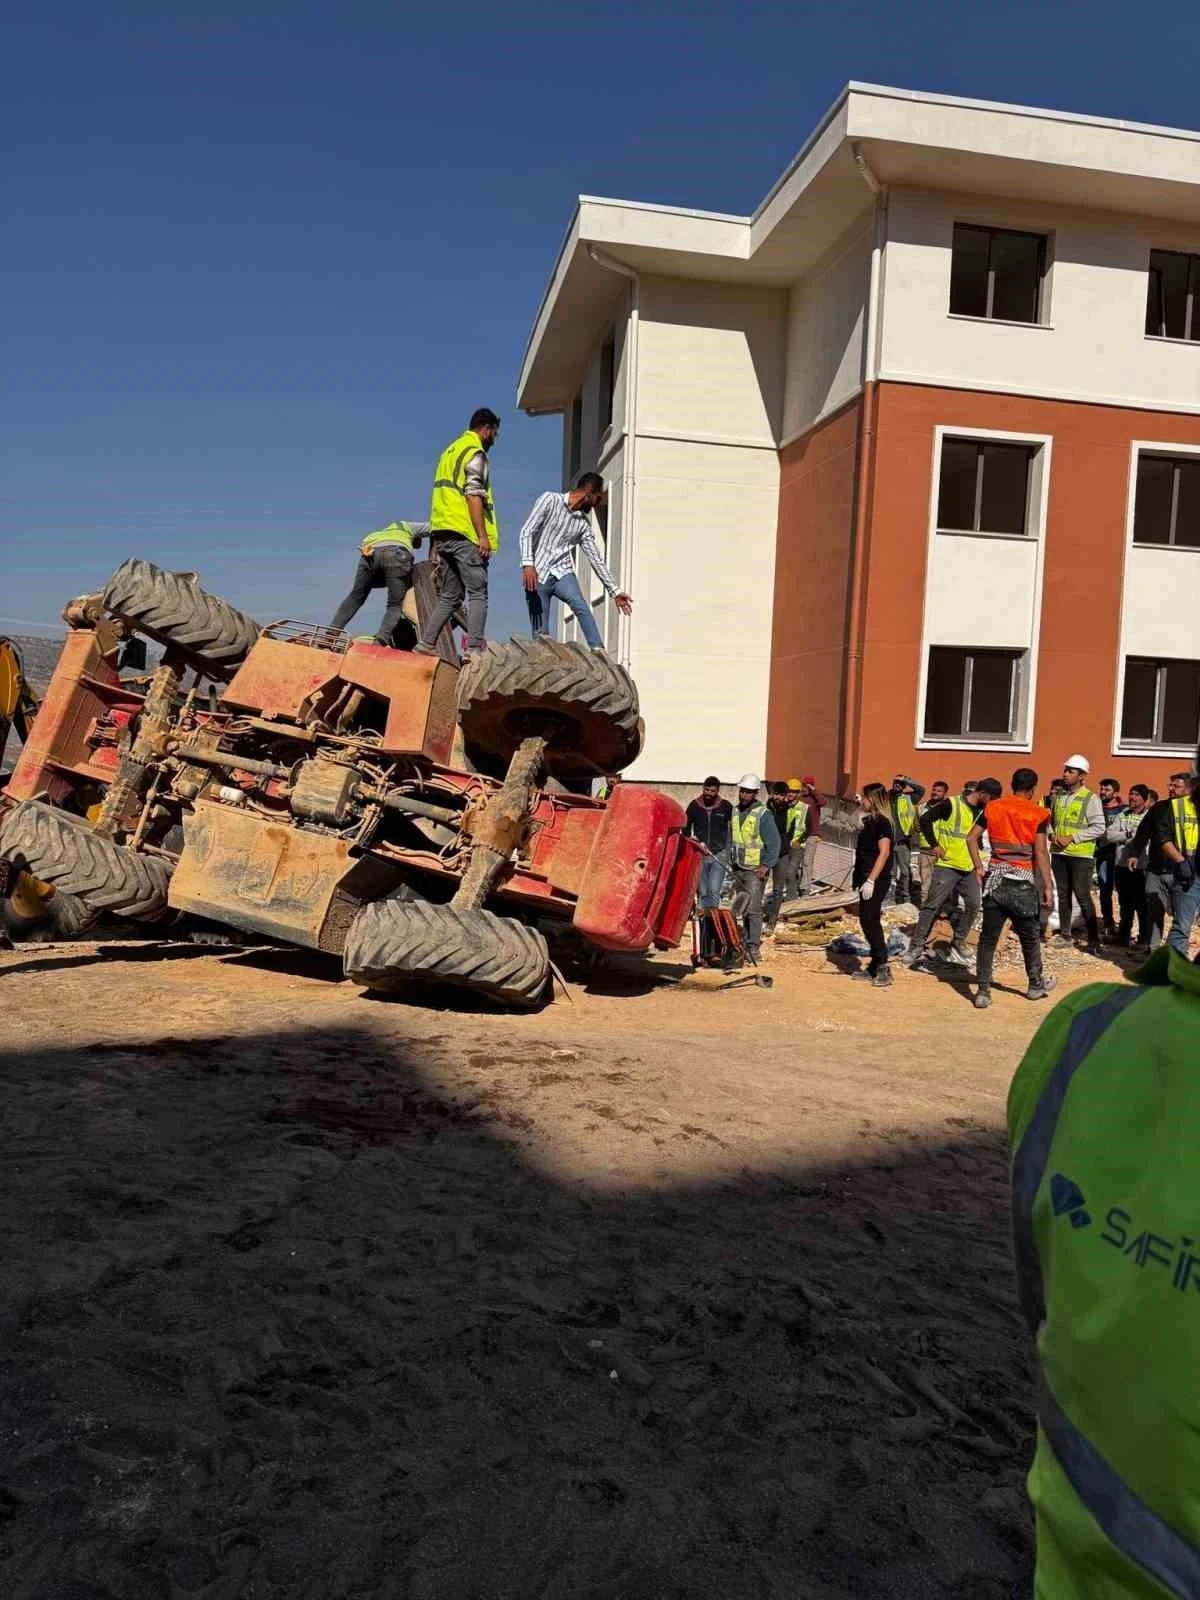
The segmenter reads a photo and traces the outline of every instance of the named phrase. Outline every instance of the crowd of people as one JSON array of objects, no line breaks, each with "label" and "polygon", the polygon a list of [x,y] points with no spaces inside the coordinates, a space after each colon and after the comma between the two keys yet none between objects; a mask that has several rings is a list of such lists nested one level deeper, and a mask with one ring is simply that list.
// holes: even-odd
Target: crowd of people
[{"label": "crowd of people", "polygon": [[[890,787],[872,782],[856,798],[861,812],[850,879],[870,959],[854,977],[883,989],[894,981],[883,912],[888,900],[911,903],[919,913],[902,963],[913,970],[932,970],[935,961],[976,973],[975,1007],[990,1006],[996,948],[1010,923],[1022,949],[1031,1001],[1044,998],[1055,984],[1042,965],[1046,940],[1074,949],[1077,920],[1089,955],[1100,958],[1102,943],[1150,954],[1165,941],[1185,958],[1200,906],[1198,801],[1200,782],[1192,771],[1171,775],[1167,797],[1138,782],[1123,797],[1118,779],[1104,777],[1093,791],[1088,785],[1089,761],[1076,752],[1039,797],[1039,774],[1025,766],[1012,773],[1008,794],[996,777],[968,780],[957,793],[940,779],[927,789],[908,775],[896,774]],[[809,777],[764,785],[756,774],[741,778],[735,803],[722,798],[719,778],[710,776],[687,810],[687,830],[706,850],[698,902],[703,912],[719,905],[727,881],[749,959],[758,962],[786,901],[810,893],[824,800]],[[934,923],[943,915],[951,921],[952,941],[943,952],[930,944]],[[976,951],[967,942],[978,921],[981,927]]]}]

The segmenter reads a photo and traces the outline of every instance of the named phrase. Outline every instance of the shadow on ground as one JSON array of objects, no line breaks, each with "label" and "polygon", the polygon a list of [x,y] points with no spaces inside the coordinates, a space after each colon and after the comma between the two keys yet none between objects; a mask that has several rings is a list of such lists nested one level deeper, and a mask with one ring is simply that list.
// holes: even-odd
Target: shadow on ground
[{"label": "shadow on ground", "polygon": [[[720,1185],[608,1194],[549,1180],[515,1147],[520,1121],[502,1102],[439,1094],[416,1046],[399,1060],[365,1029],[352,1028],[0,1056],[4,1118],[0,1237],[6,1269],[0,1332],[0,1591],[10,1600],[402,1600],[999,1600],[1029,1593],[1029,1535],[1020,1479],[1031,1449],[1027,1352],[1010,1282],[1005,1157],[996,1134],[955,1123],[927,1142],[898,1130],[882,1159],[753,1173]],[[537,1072],[540,1046],[514,1042],[505,1071]]]}]

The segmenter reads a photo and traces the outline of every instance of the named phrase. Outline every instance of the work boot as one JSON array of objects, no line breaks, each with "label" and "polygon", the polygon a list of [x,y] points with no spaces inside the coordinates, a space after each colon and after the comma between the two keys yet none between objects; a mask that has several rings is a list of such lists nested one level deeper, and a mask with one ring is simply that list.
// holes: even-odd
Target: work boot
[{"label": "work boot", "polygon": [[884,964],[874,976],[871,981],[874,987],[884,988],[893,986],[893,976],[889,964]]},{"label": "work boot", "polygon": [[1091,941],[1086,945],[1086,954],[1090,957],[1097,959],[1101,959],[1103,955],[1099,942]]},{"label": "work boot", "polygon": [[1056,986],[1057,980],[1052,976],[1040,975],[1035,979],[1031,979],[1025,996],[1027,1000],[1034,1001],[1047,998],[1049,994]]},{"label": "work boot", "polygon": [[861,968],[850,974],[852,981],[856,981],[874,983],[877,975],[876,972],[869,963],[866,967]]},{"label": "work boot", "polygon": [[980,987],[973,999],[974,1008],[982,1010],[989,1008],[992,1002],[989,988]]},{"label": "work boot", "polygon": [[898,958],[899,963],[910,970],[929,957],[928,948],[924,945],[918,946],[914,944]]}]

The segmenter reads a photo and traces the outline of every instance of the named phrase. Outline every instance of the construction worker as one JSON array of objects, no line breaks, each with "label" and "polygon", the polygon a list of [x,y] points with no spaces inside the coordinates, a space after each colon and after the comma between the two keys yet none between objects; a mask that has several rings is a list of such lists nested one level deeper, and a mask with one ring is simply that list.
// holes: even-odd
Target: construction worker
[{"label": "construction worker", "polygon": [[1018,1069],[1007,1097],[1018,1293],[1039,1359],[1037,1451],[1027,1482],[1036,1517],[1035,1594],[1047,1600],[1142,1600],[1200,1595],[1200,1498],[1196,1494],[1200,1400],[1191,1365],[1200,1289],[1195,1148],[1200,1102],[1196,1042],[1200,1035],[1200,970],[1168,945],[1137,970],[1132,984],[1091,983],[1066,996],[1045,1018]]},{"label": "construction worker", "polygon": [[1073,753],[1064,764],[1063,791],[1054,797],[1051,812],[1050,845],[1058,904],[1060,945],[1072,946],[1073,899],[1077,902],[1085,920],[1088,955],[1100,956],[1098,925],[1091,889],[1096,843],[1104,835],[1106,826],[1102,803],[1083,783],[1089,769],[1087,757]]},{"label": "construction worker", "polygon": [[439,571],[439,593],[416,648],[422,653],[435,654],[438,636],[465,597],[467,608],[467,647],[471,652],[484,650],[488,599],[488,563],[499,546],[499,533],[490,482],[488,455],[498,436],[501,419],[487,407],[473,412],[468,429],[445,448],[438,462],[433,488],[430,518],[430,544]]},{"label": "construction worker", "polygon": [[1200,791],[1200,782],[1187,774],[1187,791],[1181,794],[1175,792],[1183,775],[1177,774],[1172,777],[1172,795],[1168,802],[1158,808],[1155,819],[1155,838],[1170,877],[1172,924],[1166,943],[1186,959],[1188,955],[1191,931],[1200,907],[1200,882],[1197,878],[1197,855],[1200,838],[1197,809],[1197,796]]},{"label": "construction worker", "polygon": [[[1149,790],[1150,807],[1143,815],[1130,846],[1126,863],[1132,870],[1144,870],[1144,894],[1149,952],[1153,953],[1163,942],[1173,886],[1173,864],[1164,857],[1161,843],[1164,815],[1169,815],[1172,802],[1190,793],[1192,774],[1180,772],[1169,776],[1167,800],[1160,800],[1155,790]],[[1166,836],[1171,837],[1174,830],[1167,828]]]},{"label": "construction worker", "polygon": [[772,869],[772,888],[765,905],[765,937],[773,938],[780,911],[787,900],[800,897],[799,879],[803,862],[809,822],[809,808],[798,789],[792,790],[790,783],[778,782],[772,784],[769,805],[780,836],[780,852]]},{"label": "construction worker", "polygon": [[908,776],[896,775],[893,780],[889,796],[889,811],[893,823],[894,841],[892,854],[893,886],[895,904],[911,903],[918,906],[920,899],[920,888],[914,884],[911,866],[912,849],[917,840],[918,806],[925,792],[924,787]]},{"label": "construction worker", "polygon": [[[1011,922],[1020,944],[1027,974],[1027,1000],[1045,999],[1056,980],[1043,974],[1039,907],[1051,904],[1051,870],[1048,846],[1049,810],[1034,801],[1039,776],[1030,768],[1019,768],[1012,774],[1010,799],[1000,799],[1000,785],[994,780],[981,780],[976,791],[982,807],[966,843],[982,892],[983,921],[977,952],[978,988],[973,1001],[976,1010],[990,1007],[995,951],[1006,924]],[[986,868],[980,852],[985,830],[989,839],[991,858]]]},{"label": "construction worker", "polygon": [[336,632],[344,629],[360,609],[373,589],[386,588],[387,606],[374,640],[380,645],[394,645],[396,631],[403,617],[403,604],[412,582],[414,552],[429,531],[429,523],[393,521],[383,528],[367,534],[360,543],[358,565],[351,590],[336,611],[330,625]]},{"label": "construction worker", "polygon": [[920,886],[922,900],[924,904],[932,878],[933,870],[937,863],[925,831],[925,822],[931,808],[940,807],[950,794],[949,784],[944,780],[937,780],[930,785],[925,805],[918,809],[917,827],[919,854],[913,870]]},{"label": "construction worker", "polygon": [[[977,821],[980,798],[977,786],[964,796],[946,794],[944,799],[932,803],[921,812],[921,833],[931,852],[932,869],[929,887],[907,952],[902,959],[904,965],[914,967],[930,954],[926,947],[934,922],[944,909],[952,916],[953,942],[944,959],[950,964],[965,968],[973,963],[966,942],[981,908],[981,887],[966,841]],[[951,905],[957,898],[962,902],[951,912]]]},{"label": "construction worker", "polygon": [[747,955],[755,964],[760,960],[763,919],[763,902],[766,879],[779,855],[781,843],[778,830],[769,808],[760,801],[761,780],[756,774],[746,774],[739,781],[737,802],[730,818],[731,875],[733,892],[732,909],[735,916],[742,922]]},{"label": "construction worker", "polygon": [[689,803],[686,812],[686,833],[703,847],[704,853],[698,890],[698,902],[701,910],[711,910],[719,906],[730,859],[732,804],[720,794],[720,779],[715,775],[708,775],[703,781],[701,793]]},{"label": "construction worker", "polygon": [[817,788],[815,778],[807,776],[801,779],[792,778],[788,780],[788,789],[794,795],[798,795],[808,808],[807,829],[802,855],[798,891],[801,896],[811,894],[816,852],[821,835],[824,798]]}]

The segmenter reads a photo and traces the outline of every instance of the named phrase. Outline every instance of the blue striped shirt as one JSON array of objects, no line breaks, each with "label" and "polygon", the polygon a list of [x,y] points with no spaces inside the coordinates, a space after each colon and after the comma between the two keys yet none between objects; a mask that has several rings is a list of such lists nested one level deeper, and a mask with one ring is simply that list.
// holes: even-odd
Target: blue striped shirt
[{"label": "blue striped shirt", "polygon": [[582,547],[595,573],[609,594],[616,594],[617,587],[597,544],[590,513],[572,510],[568,503],[568,495],[561,492],[546,492],[539,497],[520,533],[519,558],[521,566],[533,566],[541,583],[574,571],[576,549]]}]

